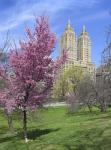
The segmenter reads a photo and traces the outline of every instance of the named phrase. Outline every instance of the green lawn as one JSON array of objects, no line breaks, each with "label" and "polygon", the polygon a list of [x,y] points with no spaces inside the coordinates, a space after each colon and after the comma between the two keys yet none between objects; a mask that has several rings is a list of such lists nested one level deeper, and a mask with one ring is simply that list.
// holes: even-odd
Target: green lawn
[{"label": "green lawn", "polygon": [[51,108],[47,110],[40,110],[36,113],[36,117],[32,120],[30,116],[29,118],[28,129],[28,134],[30,139],[33,139],[27,143],[25,143],[23,139],[22,126],[22,122],[18,120],[17,121],[17,117],[14,117],[14,125],[16,132],[17,133],[12,134],[8,131],[7,124],[6,120],[2,114],[0,116],[0,150],[111,150],[111,112],[103,113],[98,112],[100,111],[96,111],[92,113],[87,112],[89,111],[75,113],[74,115],[68,115],[66,110],[63,106],[59,108]]}]

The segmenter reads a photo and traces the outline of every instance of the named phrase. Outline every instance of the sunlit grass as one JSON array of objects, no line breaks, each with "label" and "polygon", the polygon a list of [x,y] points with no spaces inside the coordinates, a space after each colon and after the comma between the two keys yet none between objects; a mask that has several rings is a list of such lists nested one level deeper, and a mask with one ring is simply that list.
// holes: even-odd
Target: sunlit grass
[{"label": "sunlit grass", "polygon": [[0,150],[110,150],[111,148],[111,113],[110,111],[106,113],[101,113],[96,110],[92,112],[94,113],[89,113],[87,110],[85,111],[78,112],[72,115],[68,114],[67,113],[67,109],[64,107],[61,107],[57,108],[50,108],[47,110],[41,110],[37,111],[35,116],[33,120],[31,116],[34,116],[34,114],[29,116],[28,121],[28,132],[29,138],[32,140],[27,143],[24,142],[22,130],[22,122],[16,118],[18,118],[19,117],[14,117],[14,125],[16,133],[12,134],[8,131],[7,124],[6,120],[2,114],[0,116]]}]

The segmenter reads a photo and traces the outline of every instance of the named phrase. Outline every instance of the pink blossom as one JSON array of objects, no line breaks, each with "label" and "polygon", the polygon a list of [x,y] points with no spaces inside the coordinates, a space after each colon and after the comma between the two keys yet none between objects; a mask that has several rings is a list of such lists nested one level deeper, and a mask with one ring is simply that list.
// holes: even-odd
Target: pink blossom
[{"label": "pink blossom", "polygon": [[51,31],[49,27],[47,18],[43,16],[36,19],[36,21],[35,28],[33,33],[29,28],[26,29],[27,37],[27,41],[20,41],[20,49],[12,49],[9,56],[9,66],[11,69],[10,73],[6,73],[4,68],[1,67],[0,72],[0,76],[6,83],[6,89],[0,92],[1,97],[0,99],[0,103],[2,104],[4,103],[7,110],[11,111],[11,108],[13,111],[13,107],[17,107],[21,108],[25,107],[29,108],[30,107],[41,105],[46,97],[49,93],[53,84],[54,77],[57,71],[64,62],[65,58],[65,57],[64,53],[62,57],[55,61],[52,60],[51,53],[53,52],[53,48],[55,47],[56,40],[55,36]]}]

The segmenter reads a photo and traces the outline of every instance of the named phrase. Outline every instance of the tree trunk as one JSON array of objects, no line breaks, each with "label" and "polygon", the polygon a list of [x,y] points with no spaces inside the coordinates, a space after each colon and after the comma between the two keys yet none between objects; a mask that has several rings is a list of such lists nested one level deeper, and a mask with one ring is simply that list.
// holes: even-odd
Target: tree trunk
[{"label": "tree trunk", "polygon": [[12,115],[7,112],[7,110],[5,110],[6,118],[7,116],[8,127],[11,132],[15,132],[14,131],[12,120]]},{"label": "tree trunk", "polygon": [[107,108],[106,109],[106,104],[105,103],[101,103],[100,106],[101,113],[102,112],[106,112]]},{"label": "tree trunk", "polygon": [[90,104],[87,104],[88,108],[91,114],[92,110],[92,106],[91,108]]},{"label": "tree trunk", "polygon": [[105,106],[101,106],[100,110],[101,108],[101,112],[106,112],[106,107]]},{"label": "tree trunk", "polygon": [[27,129],[27,113],[25,108],[23,111],[23,128],[24,134],[25,142],[28,142]]}]

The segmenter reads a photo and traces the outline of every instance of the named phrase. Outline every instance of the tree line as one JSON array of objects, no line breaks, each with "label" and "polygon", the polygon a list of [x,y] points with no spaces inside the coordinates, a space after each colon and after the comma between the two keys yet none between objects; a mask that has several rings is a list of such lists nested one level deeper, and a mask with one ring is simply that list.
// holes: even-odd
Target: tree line
[{"label": "tree line", "polygon": [[[101,58],[103,59],[101,62],[105,61],[103,62],[105,63],[101,63],[101,65],[96,69],[96,73],[94,78],[92,78],[92,76],[88,71],[84,72],[82,68],[73,66],[73,65],[69,67],[59,75],[54,86],[53,91],[52,97],[57,100],[62,101],[66,101],[67,104],[68,102],[69,110],[70,112],[74,112],[78,110],[79,108],[84,107],[88,107],[89,111],[92,112],[92,108],[96,107],[97,108],[102,112],[106,112],[107,110],[111,105],[111,28],[109,28],[108,31],[107,41],[107,46],[104,51],[106,52],[104,54],[105,56]],[[108,55],[106,58],[106,53]]]}]

